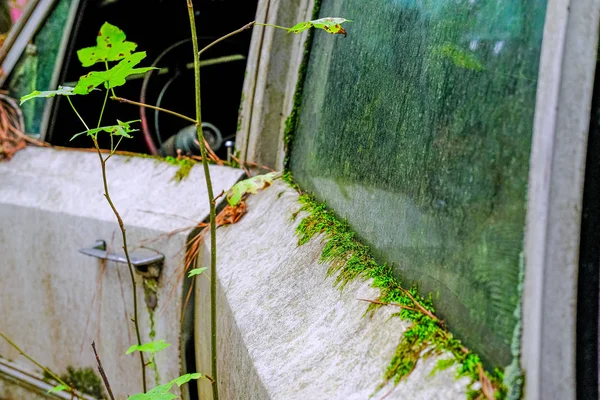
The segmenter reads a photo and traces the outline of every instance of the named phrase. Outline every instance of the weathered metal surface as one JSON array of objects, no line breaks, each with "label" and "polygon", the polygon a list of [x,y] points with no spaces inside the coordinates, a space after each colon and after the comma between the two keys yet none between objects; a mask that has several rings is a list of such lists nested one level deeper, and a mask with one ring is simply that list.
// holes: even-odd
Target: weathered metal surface
[{"label": "weathered metal surface", "polygon": [[[279,399],[283,400],[330,399],[367,399],[376,392],[375,400],[389,393],[386,399],[440,400],[465,399],[469,378],[455,379],[455,368],[429,375],[439,359],[437,355],[419,360],[414,371],[394,389],[391,383],[377,391],[385,371],[408,324],[398,318],[389,318],[395,309],[380,309],[371,317],[363,315],[369,305],[358,298],[376,299],[380,292],[359,279],[351,282],[341,291],[333,285],[334,277],[325,278],[328,265],[319,262],[323,246],[318,237],[299,247],[295,228],[306,213],[300,213],[294,223],[292,217],[300,208],[297,193],[278,180],[272,186],[247,200],[248,212],[238,223],[217,229],[218,256],[219,354],[220,395],[226,399]],[[210,347],[209,274],[196,277],[196,338],[198,371],[207,373],[211,370]],[[205,379],[199,382],[202,399],[211,399],[211,386]],[[210,253],[208,241],[205,241],[199,263],[204,266],[209,265]]]},{"label": "weathered metal surface", "polygon": [[[268,27],[254,26],[247,66],[247,73],[244,83],[236,142],[236,148],[240,151],[241,159],[278,169],[283,169],[284,153],[283,135],[286,119],[292,111],[294,94],[298,80],[298,76],[304,53],[307,32],[296,35],[287,34],[281,30]],[[299,21],[310,20],[315,1],[307,0],[289,2],[274,0],[260,0],[257,7],[257,21],[283,26],[293,26]]]},{"label": "weathered metal surface", "polygon": [[[114,216],[104,197],[98,157],[95,153],[29,148],[20,152],[9,162],[0,165],[0,329],[39,362],[62,374],[68,366],[96,368],[90,343],[95,341],[115,394],[120,398],[141,391],[141,372],[137,354],[125,355],[126,349],[136,341],[134,328],[131,321],[133,308],[129,273],[126,264],[107,262],[81,254],[77,250],[105,237],[109,250],[121,247],[121,235]],[[155,294],[156,306],[153,311],[147,306],[141,276],[136,274],[142,342],[150,341],[152,331],[157,339],[164,339],[173,345],[156,356],[157,371],[149,368],[148,384],[153,385],[159,376],[162,383],[180,374],[180,324],[182,304],[181,268],[187,237],[196,221],[201,221],[208,217],[207,198],[202,168],[193,168],[185,181],[177,183],[172,179],[178,168],[152,159],[114,156],[106,165],[112,199],[124,221],[131,251],[142,245],[165,254],[164,266]],[[241,177],[240,171],[231,168],[211,166],[216,194],[228,188]],[[31,370],[36,369],[4,341],[0,339],[0,356]],[[185,231],[169,236],[165,234],[186,227]]]},{"label": "weathered metal surface", "polygon": [[583,188],[591,103],[597,57],[600,2],[593,0],[552,0],[548,3],[539,73],[529,184],[525,256],[526,266],[523,299],[523,325],[522,362],[525,375],[525,396],[528,400],[557,399],[571,400],[577,398],[576,361],[576,309]]}]

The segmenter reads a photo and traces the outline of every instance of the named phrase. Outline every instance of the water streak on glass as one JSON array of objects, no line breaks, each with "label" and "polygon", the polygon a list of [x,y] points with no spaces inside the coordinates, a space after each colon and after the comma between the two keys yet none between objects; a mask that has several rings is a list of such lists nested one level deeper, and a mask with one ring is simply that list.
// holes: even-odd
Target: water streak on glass
[{"label": "water streak on glass", "polygon": [[348,38],[316,31],[307,72],[297,132],[292,149],[291,169],[297,182],[348,221],[380,261],[393,265],[396,275],[408,284],[417,283],[423,293],[432,293],[437,311],[450,329],[489,364],[506,365],[511,361],[510,346],[516,322],[513,314],[520,296],[517,292],[520,257],[523,247],[528,170],[539,59],[546,2],[542,0],[372,0],[323,0],[320,17],[339,16],[355,21],[347,24]]}]

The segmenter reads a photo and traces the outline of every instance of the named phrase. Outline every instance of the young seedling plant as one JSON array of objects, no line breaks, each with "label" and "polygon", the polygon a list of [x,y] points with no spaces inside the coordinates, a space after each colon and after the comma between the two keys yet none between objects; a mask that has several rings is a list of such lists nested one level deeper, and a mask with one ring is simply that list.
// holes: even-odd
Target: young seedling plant
[{"label": "young seedling plant", "polygon": [[[290,28],[253,21],[200,49],[198,45],[194,9],[192,0],[186,0],[190,24],[194,59],[195,103],[196,117],[191,118],[176,112],[118,97],[115,89],[125,84],[129,76],[148,73],[153,67],[137,67],[147,55],[142,51],[136,51],[138,45],[126,40],[126,35],[121,29],[107,22],[101,27],[96,39],[96,45],[82,49],[77,52],[78,58],[83,67],[101,66],[101,70],[95,70],[81,76],[74,87],[60,86],[55,90],[35,91],[21,98],[21,104],[31,99],[43,97],[65,96],[84,129],[74,135],[71,139],[84,135],[90,138],[99,158],[105,197],[118,222],[123,242],[123,248],[130,274],[133,302],[133,320],[135,327],[137,344],[132,345],[127,354],[139,351],[143,393],[130,396],[129,400],[152,400],[173,399],[177,397],[169,392],[175,384],[179,386],[191,380],[206,377],[212,382],[213,399],[218,400],[217,335],[216,322],[217,318],[216,301],[216,200],[214,196],[210,174],[208,152],[202,129],[200,71],[200,57],[202,53],[222,41],[255,25],[267,26],[285,30],[289,33],[300,33],[314,27],[332,34],[347,35],[341,24],[352,21],[342,18],[326,18],[301,22]],[[146,384],[146,369],[148,365],[143,354],[149,354],[148,360],[153,360],[153,354],[170,346],[162,340],[142,344],[138,315],[138,306],[135,277],[128,250],[126,229],[123,221],[110,195],[106,168],[106,164],[114,154],[124,138],[131,138],[136,131],[135,125],[139,120],[125,122],[118,120],[111,125],[103,125],[103,115],[109,97],[114,100],[173,114],[196,124],[208,196],[210,215],[211,260],[210,264],[211,280],[211,338],[212,376],[205,376],[198,373],[185,375],[148,391]],[[95,91],[104,91],[104,99],[95,125],[90,125],[78,111],[72,98],[87,95]],[[227,200],[233,208],[239,204],[243,195],[256,192],[257,188],[266,187],[273,178],[273,174],[265,177],[239,184],[228,193]],[[99,145],[99,135],[107,135],[110,141],[110,148],[106,154]],[[68,391],[76,393],[60,380],[54,391]],[[196,269],[188,276],[192,277],[201,273],[205,269]]]}]

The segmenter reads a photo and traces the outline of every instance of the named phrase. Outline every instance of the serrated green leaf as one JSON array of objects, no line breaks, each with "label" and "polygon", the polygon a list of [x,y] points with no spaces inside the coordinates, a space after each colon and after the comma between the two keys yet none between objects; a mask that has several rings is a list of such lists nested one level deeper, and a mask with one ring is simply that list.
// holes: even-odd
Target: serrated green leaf
[{"label": "serrated green leaf", "polygon": [[276,172],[272,172],[264,175],[260,175],[238,182],[228,191],[226,196],[228,203],[232,206],[237,206],[245,194],[256,194],[260,190],[265,188],[271,185],[273,180],[280,174]]},{"label": "serrated green leaf", "polygon": [[155,353],[163,350],[172,344],[168,343],[161,339],[156,341],[151,342],[140,345],[133,345],[127,350],[126,354],[129,354],[135,351],[138,351],[150,353]]},{"label": "serrated green leaf", "polygon": [[74,88],[65,86],[59,86],[57,90],[43,91],[34,91],[26,95],[21,97],[20,102],[21,105],[27,101],[36,98],[41,98],[39,97],[48,98],[53,97],[59,95],[73,95]]},{"label": "serrated green leaf", "polygon": [[130,124],[141,121],[139,120],[135,120],[124,122],[117,120],[118,124],[116,125],[107,126],[96,128],[78,133],[73,136],[70,140],[71,141],[80,135],[87,134],[87,136],[94,136],[103,131],[108,133],[113,136],[122,136],[126,138],[133,138],[128,134],[139,130],[131,128]]},{"label": "serrated green leaf", "polygon": [[125,41],[126,35],[122,30],[115,26],[105,22],[102,26],[97,36],[97,46],[85,48],[77,51],[77,55],[83,67],[88,67],[98,62],[113,61],[117,61],[129,57],[138,45],[132,42]]},{"label": "serrated green leaf", "polygon": [[180,386],[190,381],[190,380],[194,380],[202,378],[202,374],[200,373],[190,373],[181,376],[171,381],[179,386]]},{"label": "serrated green leaf", "polygon": [[347,33],[340,24],[347,22],[353,22],[344,18],[327,17],[319,19],[308,21],[303,21],[288,29],[288,33],[300,33],[313,27],[318,29],[322,29],[329,33],[334,34],[342,34],[346,37]]},{"label": "serrated green leaf", "polygon": [[47,393],[51,393],[64,391],[70,389],[68,386],[61,384],[58,385],[47,391]]},{"label": "serrated green leaf", "polygon": [[133,68],[138,64],[146,57],[146,52],[137,52],[119,62],[117,65],[106,71],[93,71],[81,77],[74,89],[73,94],[89,94],[93,89],[102,84],[108,89],[120,86],[126,83],[126,78],[131,75],[141,74],[156,68],[151,67],[139,68]]},{"label": "serrated green leaf", "polygon": [[188,278],[190,278],[193,276],[198,275],[202,273],[206,270],[207,270],[207,267],[200,267],[202,268],[198,268],[190,270],[188,274]]}]

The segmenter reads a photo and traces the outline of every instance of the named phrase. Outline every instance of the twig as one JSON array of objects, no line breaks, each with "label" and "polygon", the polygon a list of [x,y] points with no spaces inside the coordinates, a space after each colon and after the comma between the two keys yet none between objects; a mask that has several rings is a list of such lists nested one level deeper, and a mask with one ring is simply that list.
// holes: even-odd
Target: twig
[{"label": "twig", "polygon": [[375,304],[382,305],[386,305],[395,306],[404,309],[416,312],[420,312],[420,310],[410,307],[402,305],[395,303],[387,303],[374,300],[373,300],[358,298],[357,300],[363,301]]},{"label": "twig", "polygon": [[426,315],[435,321],[440,322],[439,318],[438,318],[428,310],[419,303],[412,295],[409,291],[405,289],[400,287],[400,291],[401,289],[413,302],[419,309],[422,313]]},{"label": "twig", "polygon": [[[205,138],[204,140],[204,144],[207,149],[209,159],[219,165],[223,165],[223,160],[220,159],[212,149],[206,140]],[[200,147],[199,144],[198,140],[194,140],[194,143]],[[201,160],[201,157],[198,158]]]},{"label": "twig", "polygon": [[96,359],[98,367],[98,370],[102,378],[111,400],[115,400],[115,398],[112,392],[108,379],[102,366],[102,364],[98,354],[95,346],[95,342],[92,342],[91,346],[92,346]]},{"label": "twig", "polygon": [[277,25],[264,23],[256,22],[255,24],[260,26],[271,27],[279,29],[282,29],[288,31],[290,30],[290,28]]},{"label": "twig", "polygon": [[[192,283],[191,283],[183,305],[183,310],[186,310],[189,301],[195,284],[195,280],[192,280]],[[182,312],[181,315],[180,323],[183,324],[185,316],[185,312]]]},{"label": "twig", "polygon": [[191,118],[179,113],[170,110],[155,106],[130,100],[120,97],[113,96],[110,100],[115,100],[120,102],[138,106],[143,107],[154,109],[158,111],[165,112],[183,119],[195,124],[197,124],[197,121]]},{"label": "twig", "polygon": [[252,167],[259,168],[266,170],[270,172],[275,172],[275,170],[271,168],[254,162],[242,161],[234,155],[231,155],[231,158],[241,165],[244,165]]},{"label": "twig", "polygon": [[482,387],[481,389],[483,393],[487,400],[494,400],[495,398],[495,390],[491,382],[485,373],[480,363],[476,366],[478,367],[479,379],[481,383]]},{"label": "twig", "polygon": [[380,400],[383,400],[393,393],[393,392],[396,388],[396,385],[394,385],[391,389],[391,390],[387,392],[384,396],[382,396]]},{"label": "twig", "polygon": [[81,396],[72,388],[57,375],[48,368],[42,365],[26,353],[14,342],[4,334],[0,331],[0,336],[5,340],[15,349],[23,356],[45,372],[49,375],[57,382],[67,388],[70,388],[70,392],[79,399],[86,400]]},{"label": "twig", "polygon": [[222,192],[217,196],[213,199],[213,203],[217,202],[215,201],[217,200],[225,194],[225,192],[223,189]]},{"label": "twig", "polygon": [[230,33],[224,36],[223,36],[206,46],[198,52],[198,56],[199,56],[206,51],[218,43],[229,38],[230,37],[250,28],[255,24],[255,21],[252,21],[241,28]]}]

